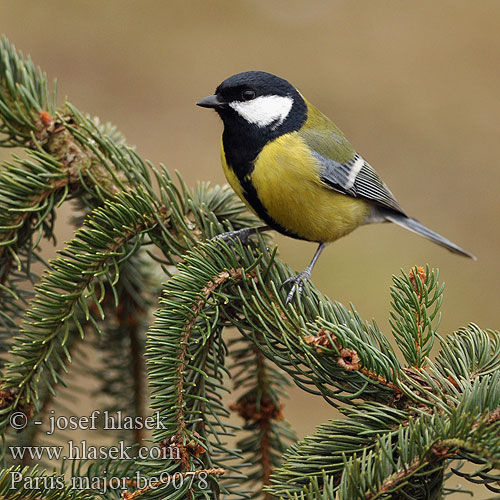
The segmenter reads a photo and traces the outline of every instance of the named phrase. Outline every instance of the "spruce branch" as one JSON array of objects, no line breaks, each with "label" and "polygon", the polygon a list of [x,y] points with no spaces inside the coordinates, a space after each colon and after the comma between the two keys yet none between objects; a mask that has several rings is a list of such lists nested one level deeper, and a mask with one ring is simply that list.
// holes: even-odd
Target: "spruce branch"
[{"label": "spruce branch", "polygon": [[384,434],[396,439],[400,423],[408,421],[409,416],[407,412],[378,403],[365,403],[344,411],[345,419],[335,419],[325,424],[320,425],[315,433],[294,445],[288,450],[283,458],[283,465],[277,469],[272,478],[272,485],[267,489],[278,498],[285,497],[289,494],[299,494],[313,484],[321,485],[326,478],[324,476],[334,479],[332,488],[337,492],[345,466],[345,460],[361,452],[368,452],[374,448],[378,436]]},{"label": "spruce branch", "polygon": [[[141,251],[123,263],[120,272],[120,278],[116,285],[116,295],[118,299],[118,306],[114,305],[113,294],[109,289],[110,285],[106,285],[106,297],[103,302],[105,317],[104,324],[100,324],[103,334],[96,338],[95,349],[101,353],[102,364],[99,368],[98,378],[100,383],[95,396],[99,399],[103,394],[108,402],[105,410],[112,413],[119,411],[134,418],[138,417],[144,419],[148,414],[147,408],[148,396],[144,356],[145,344],[145,332],[150,319],[150,312],[153,305],[153,299],[160,291],[154,275],[156,268],[152,268],[152,261]],[[118,432],[120,437],[132,443],[145,445],[146,429],[138,427],[133,429]]]},{"label": "spruce branch", "polygon": [[[285,308],[281,291],[276,290],[275,285],[290,275],[291,271],[278,262],[266,262],[270,257],[263,241],[260,250],[265,256],[264,265],[268,265],[265,272],[267,281],[249,295],[247,290],[241,290],[237,297],[233,297],[233,313],[230,320],[242,333],[253,340],[267,357],[292,376],[296,384],[309,392],[322,395],[331,405],[338,406],[340,402],[348,403],[355,398],[381,398],[385,400],[394,399],[400,365],[389,343],[376,327],[364,322],[354,310],[350,311],[338,303],[331,303],[312,287],[309,296],[295,307]],[[315,338],[331,331],[335,337],[335,343],[331,335],[327,346],[315,345]],[[255,332],[263,332],[259,339]],[[358,361],[353,365],[354,354]],[[314,385],[315,390],[307,386]]]},{"label": "spruce branch", "polygon": [[[80,230],[60,258],[52,263],[51,272],[46,274],[44,282],[37,287],[37,294],[28,313],[23,327],[12,349],[12,356],[25,360],[21,362],[13,361],[7,364],[3,384],[4,389],[15,389],[15,404],[10,406],[13,410],[21,399],[25,398],[25,404],[36,404],[38,396],[35,384],[43,376],[49,387],[59,382],[60,376],[53,366],[64,365],[64,357],[68,357],[64,348],[69,331],[69,317],[75,322],[82,336],[84,332],[79,322],[77,305],[85,312],[86,318],[97,326],[96,321],[87,304],[87,299],[91,299],[102,317],[104,316],[100,304],[104,298],[104,282],[98,276],[108,276],[108,282],[115,283],[119,278],[119,259],[135,252],[144,233],[150,230],[155,223],[155,215],[148,216],[144,204],[144,199],[124,194],[119,201],[109,203],[109,214],[101,209],[96,209],[94,218],[89,219],[87,228]],[[140,221],[135,221],[128,227],[127,222],[131,214],[140,215]],[[60,344],[63,349],[62,358],[53,347]],[[128,242],[134,239],[135,243],[129,249]],[[44,367],[48,373],[48,378],[43,372]],[[4,418],[2,425],[8,423]]]},{"label": "spruce branch", "polygon": [[[240,267],[230,248],[207,242],[199,251],[194,251],[186,256],[186,262],[178,265],[178,272],[169,281],[163,292],[156,318],[148,334],[147,351],[149,378],[152,395],[151,407],[159,412],[166,428],[153,432],[155,442],[167,442],[181,450],[180,471],[187,472],[201,468],[225,467],[225,481],[219,485],[221,492],[243,495],[229,482],[240,476],[238,469],[227,463],[238,459],[238,454],[223,442],[224,437],[232,434],[233,427],[226,420],[230,412],[222,405],[220,391],[224,390],[223,378],[227,370],[224,365],[226,346],[221,337],[221,327],[218,323],[218,313],[214,310],[219,302],[223,290],[228,284],[254,279],[253,270]],[[176,381],[175,386],[165,390],[165,381]],[[229,269],[224,264],[229,262],[233,264]]]},{"label": "spruce branch", "polygon": [[[69,328],[71,332],[65,347],[69,356],[64,360],[64,364],[60,365],[55,369],[61,376],[69,374],[68,372],[81,364],[78,354],[78,348],[82,345],[82,340],[76,331],[76,327],[73,323]],[[57,406],[64,404],[61,397],[56,397],[56,392],[52,388],[41,385],[39,389],[39,410],[33,413],[33,420],[44,421],[47,417],[50,406]],[[39,443],[39,439],[42,428],[38,425],[30,423],[20,436],[13,433],[9,436],[9,443],[21,445],[27,447],[36,447]],[[29,453],[25,453],[21,460],[21,465],[25,466],[29,466],[33,465],[33,458]],[[58,351],[62,353],[62,349],[58,346]],[[6,462],[10,465],[17,465],[17,461],[13,464]]]},{"label": "spruce branch", "polygon": [[[482,465],[472,475],[494,492],[499,475],[491,471],[499,471],[500,422],[498,410],[500,399],[500,374],[497,372],[473,379],[461,379],[458,389],[453,385],[442,387],[452,390],[454,398],[444,396],[447,405],[434,405],[434,398],[429,398],[428,407],[415,406],[404,411],[393,409],[391,414],[385,404],[367,402],[345,413],[347,420],[335,420],[319,428],[317,433],[290,449],[281,468],[277,470],[269,490],[277,496],[296,495],[301,498],[316,498],[312,493],[312,485],[323,485],[325,472],[332,481],[324,484],[332,498],[441,498],[443,470],[452,460],[461,459]],[[468,478],[466,473],[458,474]],[[421,387],[422,394],[427,392]]]},{"label": "spruce branch", "polygon": [[[500,438],[498,422],[491,423],[483,417],[484,424],[474,427],[485,393],[480,382],[471,387],[476,406],[476,412],[471,413],[469,404],[460,405],[445,415],[420,416],[399,431],[396,445],[392,444],[392,439],[388,436],[378,439],[375,450],[359,457],[353,457],[347,464],[338,498],[368,498],[372,500],[378,498],[388,498],[404,489],[406,493],[410,492],[415,499],[437,498],[441,497],[442,481],[433,484],[433,474],[443,470],[448,460],[464,453],[470,453],[469,460],[473,459],[478,463],[486,464],[492,469],[500,469]],[[498,377],[490,377],[487,384],[490,388],[497,383]],[[498,481],[499,475],[490,478],[491,483]],[[392,453],[388,450],[397,450],[397,454]]]},{"label": "spruce branch", "polygon": [[40,113],[44,111],[51,113],[55,110],[55,83],[52,92],[49,86],[47,76],[37,67],[33,63],[29,57],[25,59],[22,53],[17,51],[3,35],[0,40],[0,147],[22,147],[27,145],[40,122]]},{"label": "spruce branch", "polygon": [[476,324],[470,324],[465,328],[461,328],[456,332],[446,337],[446,339],[440,338],[441,350],[436,360],[436,364],[439,371],[444,377],[448,377],[455,384],[461,379],[472,379],[486,375],[496,373],[500,370],[500,338],[496,333],[490,330],[481,330]]},{"label": "spruce branch", "polygon": [[[435,335],[440,318],[439,310],[441,305],[444,285],[439,286],[437,271],[430,272],[428,265],[426,270],[420,267],[412,269],[408,275],[403,270],[400,277],[393,277],[394,284],[391,288],[392,304],[393,309],[390,321],[395,339],[409,365],[418,368],[422,367],[433,346]],[[437,316],[436,327],[432,324]]]},{"label": "spruce branch", "polygon": [[230,405],[230,409],[237,412],[245,421],[244,430],[246,435],[238,441],[237,446],[246,457],[247,462],[255,465],[253,471],[247,472],[247,481],[255,491],[251,498],[271,499],[270,493],[266,492],[262,493],[262,486],[269,485],[271,474],[276,467],[281,464],[283,454],[289,445],[297,439],[294,433],[287,422],[283,420],[281,399],[285,396],[284,389],[291,384],[282,371],[274,367],[263,355],[257,347],[246,339],[238,338],[230,341],[229,346],[234,363],[230,368],[233,378],[233,388],[246,390],[234,404]]}]

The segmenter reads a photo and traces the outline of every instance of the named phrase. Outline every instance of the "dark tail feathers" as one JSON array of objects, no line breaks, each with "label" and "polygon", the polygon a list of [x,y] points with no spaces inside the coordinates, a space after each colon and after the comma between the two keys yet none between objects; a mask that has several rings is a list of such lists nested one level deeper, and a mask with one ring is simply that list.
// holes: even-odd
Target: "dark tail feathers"
[{"label": "dark tail feathers", "polygon": [[428,228],[415,219],[406,216],[402,214],[394,213],[386,213],[385,216],[386,220],[390,221],[411,231],[423,236],[455,253],[472,258],[473,260],[477,260],[475,256],[464,250],[454,243]]}]

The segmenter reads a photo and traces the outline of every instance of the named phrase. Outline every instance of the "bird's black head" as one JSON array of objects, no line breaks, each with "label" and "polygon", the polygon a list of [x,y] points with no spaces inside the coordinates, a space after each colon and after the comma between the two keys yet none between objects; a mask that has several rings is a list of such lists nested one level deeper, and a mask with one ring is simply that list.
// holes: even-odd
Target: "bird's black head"
[{"label": "bird's black head", "polygon": [[252,142],[256,141],[264,144],[270,140],[283,134],[299,129],[307,118],[307,107],[299,92],[287,81],[272,74],[260,71],[249,71],[234,75],[225,80],[217,87],[215,94],[199,101],[196,105],[215,109],[222,119],[225,126],[224,136],[237,135]]}]

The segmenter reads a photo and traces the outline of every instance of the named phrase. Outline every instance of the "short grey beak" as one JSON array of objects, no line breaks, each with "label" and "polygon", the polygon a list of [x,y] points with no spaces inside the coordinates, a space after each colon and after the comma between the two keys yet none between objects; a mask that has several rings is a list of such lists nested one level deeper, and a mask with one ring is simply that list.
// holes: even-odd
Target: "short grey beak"
[{"label": "short grey beak", "polygon": [[199,101],[195,104],[201,107],[210,108],[215,108],[222,107],[226,105],[226,103],[221,97],[216,94],[205,97]]}]

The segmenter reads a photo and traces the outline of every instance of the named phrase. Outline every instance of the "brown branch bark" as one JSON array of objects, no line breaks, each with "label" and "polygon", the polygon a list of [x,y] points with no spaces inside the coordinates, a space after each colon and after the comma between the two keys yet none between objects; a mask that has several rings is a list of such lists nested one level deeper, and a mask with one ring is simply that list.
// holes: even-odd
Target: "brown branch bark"
[{"label": "brown branch bark", "polygon": [[400,388],[380,375],[373,372],[362,366],[361,361],[356,350],[343,347],[337,340],[336,336],[330,331],[323,328],[318,331],[317,336],[309,336],[304,339],[306,343],[314,346],[319,354],[323,353],[323,348],[330,348],[335,347],[339,353],[337,360],[338,365],[347,371],[357,371],[381,385],[386,387],[395,393],[396,398],[400,398],[403,393]]}]

